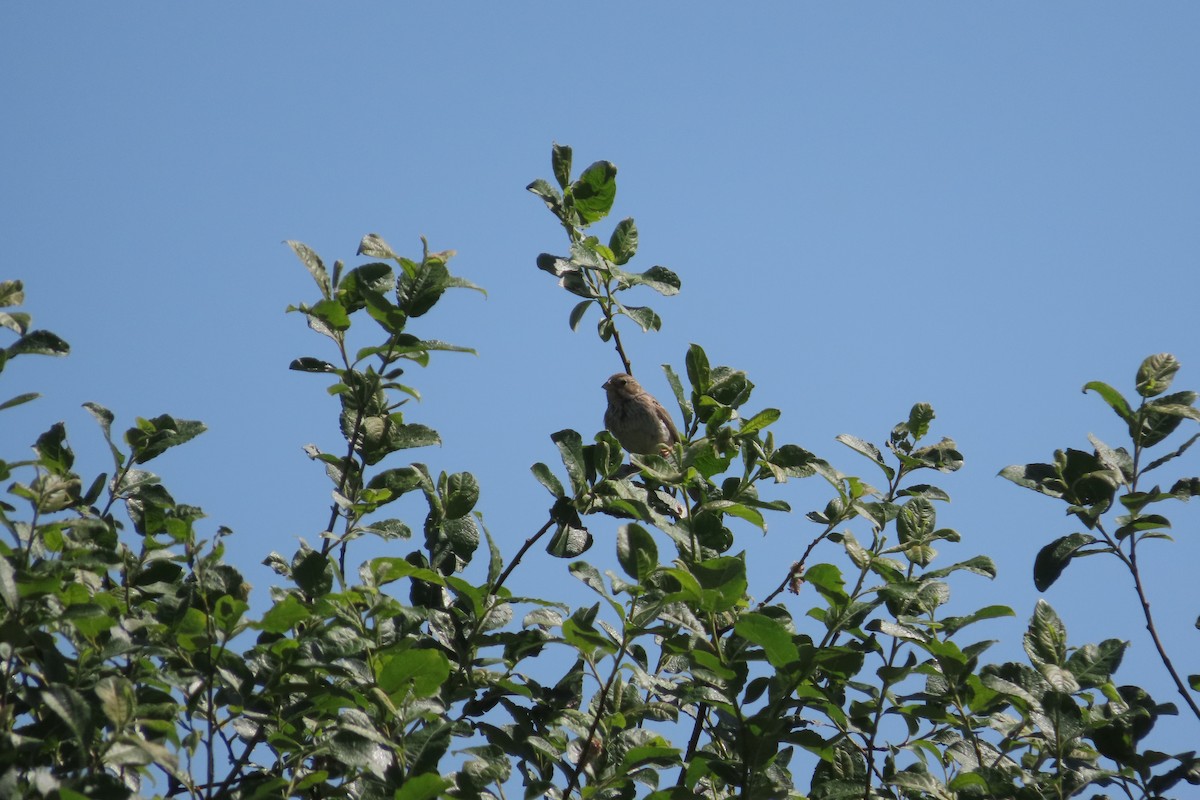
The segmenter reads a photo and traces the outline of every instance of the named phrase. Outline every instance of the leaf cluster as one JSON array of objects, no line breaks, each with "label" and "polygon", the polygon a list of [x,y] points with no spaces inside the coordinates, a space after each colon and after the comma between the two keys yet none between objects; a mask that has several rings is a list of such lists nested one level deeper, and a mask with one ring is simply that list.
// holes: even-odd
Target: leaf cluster
[{"label": "leaf cluster", "polygon": [[[228,527],[207,534],[202,509],[177,501],[146,464],[204,432],[203,424],[166,415],[138,419],[119,437],[112,411],[87,403],[111,455],[110,471],[81,475],[62,423],[36,436],[30,460],[0,462],[8,499],[0,502],[0,796],[256,798],[572,798],[1059,798],[1110,788],[1128,797],[1158,798],[1200,778],[1195,753],[1162,754],[1143,745],[1159,718],[1177,709],[1115,679],[1127,642],[1070,645],[1063,620],[1043,601],[1032,610],[1022,662],[985,663],[992,642],[976,632],[1015,611],[1005,606],[952,608],[955,581],[996,575],[986,554],[946,559],[963,537],[940,519],[951,494],[941,486],[966,463],[953,438],[934,436],[935,409],[919,402],[878,442],[848,434],[836,437],[871,480],[773,434],[782,410],[751,406],[755,385],[742,369],[712,364],[699,343],[663,368],[683,422],[675,447],[628,459],[611,433],[553,432],[557,465],[533,464],[532,475],[550,494],[543,522],[508,558],[482,522],[479,481],[468,471],[439,472],[399,454],[441,441],[404,406],[420,395],[405,373],[437,352],[473,352],[408,330],[412,320],[429,315],[449,288],[479,288],[449,271],[450,251],[405,258],[372,233],[359,245],[360,266],[331,268],[303,243],[288,242],[318,286],[317,300],[292,306],[333,353],[293,360],[295,370],[329,377],[341,442],[305,450],[330,480],[332,499],[319,541],[265,558],[278,579],[261,614],[253,611],[243,574],[224,560]],[[1137,371],[1137,408],[1106,384],[1088,384],[1128,425],[1131,447],[1058,451],[1051,463],[1008,468],[1005,477],[1061,501],[1085,529],[1054,541],[1036,560],[1035,579],[1046,586],[1077,556],[1096,553],[1121,557],[1134,575],[1152,629],[1136,548],[1169,528],[1158,504],[1195,495],[1195,477],[1145,489],[1143,476],[1182,456],[1197,436],[1152,460],[1150,453],[1195,415],[1193,392],[1166,394],[1179,367],[1170,356],[1154,356]],[[531,184],[569,236],[570,255],[538,259],[567,291],[601,312],[600,334],[630,367],[614,320],[624,315],[650,330],[658,316],[624,303],[622,292],[643,284],[667,296],[681,288],[673,272],[625,270],[638,245],[632,219],[618,224],[606,246],[586,233],[613,208],[616,167],[599,161],[573,179],[570,148],[554,146],[551,183]],[[755,545],[768,531],[789,541],[796,558],[778,568],[778,585],[755,585]],[[542,544],[582,586],[578,597],[544,597]],[[814,478],[824,491],[819,506],[793,515],[790,484]],[[347,566],[356,539],[387,542],[388,553]],[[392,504],[409,494],[424,518],[407,518]],[[21,299],[19,282],[0,290],[10,307]],[[27,317],[11,314],[16,335],[29,336]]]}]

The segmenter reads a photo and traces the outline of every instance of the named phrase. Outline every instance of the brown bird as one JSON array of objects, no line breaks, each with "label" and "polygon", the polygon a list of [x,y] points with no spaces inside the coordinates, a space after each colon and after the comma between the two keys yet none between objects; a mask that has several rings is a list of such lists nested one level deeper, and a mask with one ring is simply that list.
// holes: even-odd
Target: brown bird
[{"label": "brown bird", "polygon": [[679,435],[670,415],[656,399],[642,388],[633,376],[625,373],[618,373],[611,376],[602,386],[607,392],[608,404],[604,419],[605,427],[613,434],[624,449],[633,454],[659,453],[661,449],[670,447],[679,440]]}]

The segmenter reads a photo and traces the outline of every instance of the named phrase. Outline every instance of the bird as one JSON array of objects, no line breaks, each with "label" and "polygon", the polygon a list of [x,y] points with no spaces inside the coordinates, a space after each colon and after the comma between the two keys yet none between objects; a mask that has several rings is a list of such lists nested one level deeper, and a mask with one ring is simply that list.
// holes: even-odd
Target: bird
[{"label": "bird", "polygon": [[612,433],[624,449],[632,454],[644,454],[659,453],[680,441],[679,434],[669,413],[652,395],[645,391],[634,377],[626,373],[616,373],[608,378],[601,386],[606,390],[608,403],[604,418],[605,427]]}]

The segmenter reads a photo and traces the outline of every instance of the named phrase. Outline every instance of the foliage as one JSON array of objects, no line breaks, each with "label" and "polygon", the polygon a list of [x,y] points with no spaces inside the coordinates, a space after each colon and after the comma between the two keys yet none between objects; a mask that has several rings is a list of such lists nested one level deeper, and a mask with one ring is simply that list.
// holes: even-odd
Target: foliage
[{"label": "foliage", "polygon": [[[533,464],[533,476],[552,496],[545,520],[507,561],[476,510],[481,488],[469,471],[435,474],[419,461],[397,464],[398,452],[438,443],[441,434],[405,416],[404,403],[419,395],[404,373],[436,352],[470,350],[406,332],[409,320],[432,312],[447,289],[479,289],[449,271],[450,251],[405,258],[372,233],[358,247],[367,262],[348,270],[295,241],[288,243],[318,285],[316,302],[289,307],[332,345],[333,358],[297,357],[291,369],[327,376],[339,404],[340,451],[307,450],[332,483],[334,499],[321,541],[265,558],[280,579],[263,614],[252,614],[243,574],[223,558],[227,527],[202,535],[202,509],[177,501],[145,464],[203,432],[203,424],[160,414],[113,435],[114,413],[88,403],[112,456],[111,474],[80,476],[62,423],[35,437],[33,459],[0,463],[11,501],[0,503],[0,628],[0,796],[121,798],[140,793],[203,798],[312,797],[398,798],[534,796],[616,798],[1064,797],[1107,786],[1129,797],[1158,797],[1200,777],[1195,753],[1164,754],[1140,748],[1159,716],[1175,709],[1113,679],[1127,644],[1116,640],[1071,647],[1062,621],[1044,601],[1033,609],[1024,641],[1027,663],[983,664],[990,642],[975,633],[1013,610],[999,605],[949,613],[949,581],[996,574],[986,554],[942,560],[961,536],[937,521],[949,494],[933,482],[962,469],[965,460],[951,438],[931,438],[935,410],[918,402],[878,445],[850,434],[837,438],[863,461],[877,485],[771,433],[782,411],[749,405],[755,385],[742,370],[713,365],[697,343],[684,353],[682,370],[664,366],[684,423],[674,451],[626,459],[611,434],[552,433],[561,467]],[[1105,384],[1087,384],[1128,423],[1133,449],[1060,450],[1053,463],[1006,469],[1004,476],[1063,501],[1088,531],[1057,539],[1038,555],[1034,580],[1044,588],[1077,556],[1098,552],[1120,558],[1133,574],[1153,633],[1136,548],[1170,526],[1152,506],[1200,492],[1195,477],[1147,489],[1142,476],[1182,455],[1200,434],[1147,464],[1148,453],[1196,415],[1194,392],[1164,395],[1179,365],[1166,355],[1147,359],[1137,376],[1138,409]],[[580,301],[569,314],[573,329],[594,304],[600,336],[631,369],[620,332],[626,318],[644,332],[661,328],[657,312],[625,300],[638,286],[672,297],[682,282],[665,266],[632,272],[638,233],[632,218],[617,223],[606,244],[588,232],[614,205],[616,167],[602,160],[572,178],[572,150],[554,146],[551,182],[531,183],[568,235],[569,254],[536,260]],[[752,588],[747,573],[754,548],[739,548],[736,530],[791,518],[785,483],[823,481],[829,502],[805,514],[810,533],[776,587]],[[534,544],[543,543],[582,584],[579,597],[542,599],[520,569]],[[67,350],[54,334],[28,330],[29,316],[10,311],[0,319],[20,337],[0,357]],[[346,567],[353,541],[372,536],[409,552]],[[616,572],[582,559],[597,546],[591,529],[614,524]],[[419,524],[387,516],[387,506],[408,493],[422,497],[429,511]],[[5,308],[23,301],[19,282],[0,284]],[[1175,680],[1194,712],[1197,677]],[[372,345],[351,346],[350,329],[378,337]]]}]

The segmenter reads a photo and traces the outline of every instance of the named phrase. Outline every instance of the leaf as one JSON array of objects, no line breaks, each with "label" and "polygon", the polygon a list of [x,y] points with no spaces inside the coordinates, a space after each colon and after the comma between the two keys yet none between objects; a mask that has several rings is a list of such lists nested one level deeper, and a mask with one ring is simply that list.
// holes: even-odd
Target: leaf
[{"label": "leaf", "polygon": [[24,354],[34,354],[56,356],[65,356],[69,354],[70,348],[68,344],[54,333],[43,330],[34,330],[19,338],[4,351],[9,358]]},{"label": "leaf", "polygon": [[74,461],[74,454],[67,443],[65,425],[61,422],[53,424],[50,429],[39,436],[33,447],[38,456],[40,464],[52,473],[59,475],[67,475]]},{"label": "leaf", "polygon": [[639,285],[646,286],[664,296],[672,296],[679,293],[682,284],[676,273],[665,267],[656,265],[641,273],[622,272],[619,277],[630,286]]},{"label": "leaf", "polygon": [[907,425],[908,431],[914,441],[921,440],[928,432],[931,421],[936,417],[935,413],[931,405],[927,403],[917,403],[911,408]]},{"label": "leaf", "polygon": [[434,800],[442,795],[444,791],[454,785],[452,781],[435,773],[427,773],[419,775],[406,777],[393,796],[393,800]]},{"label": "leaf", "polygon": [[411,649],[388,656],[382,657],[376,670],[379,688],[389,695],[399,695],[399,700],[409,696],[420,698],[434,696],[449,676],[450,668],[448,659],[439,651],[428,649]]},{"label": "leaf", "polygon": [[643,332],[647,332],[651,330],[660,330],[662,322],[660,316],[649,307],[641,306],[629,306],[619,305],[619,311],[636,322]]},{"label": "leaf", "polygon": [[18,395],[0,404],[0,410],[14,407],[23,404],[39,397],[40,393],[32,392]]},{"label": "leaf", "polygon": [[[1186,417],[1200,422],[1200,412],[1192,406],[1198,397],[1195,392],[1187,391],[1160,397],[1147,403],[1136,415],[1134,422],[1130,424],[1130,433],[1136,443],[1144,447],[1150,447],[1160,442],[1169,436]],[[1139,420],[1141,425],[1135,425]]]},{"label": "leaf", "polygon": [[570,183],[570,175],[572,167],[572,160],[573,152],[571,147],[554,143],[552,147],[552,158],[551,162],[552,172],[561,189],[565,190]]},{"label": "leaf", "polygon": [[608,245],[614,256],[613,260],[616,265],[624,265],[636,254],[638,247],[638,232],[633,218],[627,218],[620,221],[615,227]]},{"label": "leaf", "polygon": [[586,489],[585,472],[585,464],[582,445],[582,436],[577,432],[570,429],[563,429],[551,435],[552,440],[558,448],[572,486],[573,492],[577,494]]},{"label": "leaf", "polygon": [[32,321],[32,317],[29,314],[21,312],[0,312],[0,327],[4,327],[13,331],[19,335],[23,335],[27,332]]},{"label": "leaf", "polygon": [[765,428],[772,424],[780,418],[781,413],[778,409],[768,408],[757,413],[749,419],[743,421],[737,433],[738,437],[747,436]]},{"label": "leaf", "polygon": [[356,254],[361,256],[365,256],[371,258],[383,258],[397,260],[399,257],[395,251],[388,245],[380,235],[373,233],[369,233],[362,238]]},{"label": "leaf", "polygon": [[264,614],[260,622],[254,623],[254,627],[273,634],[281,634],[285,633],[299,623],[309,618],[311,612],[295,595],[289,594],[284,599],[279,601]]},{"label": "leaf", "polygon": [[1168,353],[1161,353],[1146,358],[1137,371],[1135,388],[1140,395],[1145,398],[1150,398],[1161,394],[1169,388],[1174,376],[1181,366],[1178,360],[1172,355]]},{"label": "leaf", "polygon": [[1096,538],[1088,534],[1074,533],[1058,539],[1042,548],[1035,559],[1034,570],[1034,582],[1037,589],[1044,592],[1057,580],[1069,562],[1079,554],[1080,549],[1096,542]]},{"label": "leaf", "polygon": [[640,583],[644,583],[657,568],[659,564],[657,547],[652,536],[639,525],[632,523],[619,527],[617,539],[617,558],[625,573]]},{"label": "leaf", "polygon": [[835,439],[855,451],[865,456],[881,468],[890,481],[894,477],[894,470],[884,462],[881,451],[873,444],[857,437],[847,434],[839,434]]},{"label": "leaf", "polygon": [[593,305],[593,300],[583,300],[573,308],[569,316],[569,325],[572,331],[577,330],[579,324],[587,310]]},{"label": "leaf", "polygon": [[1060,666],[1065,663],[1067,643],[1065,626],[1054,610],[1046,601],[1039,599],[1024,638],[1024,649],[1035,666],[1051,665]]},{"label": "leaf", "polygon": [[793,641],[791,633],[780,621],[759,613],[748,613],[737,620],[734,631],[740,636],[761,647],[769,663],[777,669],[784,669],[796,663],[799,659],[799,652]]},{"label": "leaf", "polygon": [[475,506],[479,499],[480,491],[477,479],[470,472],[459,472],[451,475],[448,480],[448,489],[444,503],[446,517],[450,519],[460,518],[468,514]]},{"label": "leaf", "polygon": [[292,361],[289,365],[290,370],[312,373],[337,373],[338,369],[333,365],[323,360],[313,357],[300,357]]},{"label": "leaf", "polygon": [[1179,447],[1175,450],[1153,461],[1141,470],[1141,474],[1144,474],[1183,454],[1189,448],[1200,438],[1200,434],[1195,434],[1187,440]]},{"label": "leaf", "polygon": [[410,317],[420,317],[434,306],[449,285],[449,271],[441,261],[427,259],[420,264],[415,274],[410,276],[406,271],[400,277],[396,288],[397,302],[402,311]]},{"label": "leaf", "polygon": [[320,257],[310,248],[301,242],[289,240],[284,243],[290,247],[313,277],[325,298],[331,297],[332,289],[327,271]]},{"label": "leaf", "polygon": [[10,307],[19,306],[24,303],[24,299],[23,282],[19,280],[4,280],[0,282],[0,307]]},{"label": "leaf", "polygon": [[915,497],[901,507],[896,519],[899,541],[904,544],[911,542],[921,543],[928,539],[933,532],[936,521],[936,512],[931,502],[923,497]]},{"label": "leaf", "polygon": [[1094,391],[1127,423],[1131,423],[1133,419],[1133,412],[1127,401],[1117,390],[1102,382],[1093,381],[1084,385],[1083,392]]},{"label": "leaf", "polygon": [[575,558],[590,549],[593,543],[593,537],[586,528],[564,522],[560,522],[553,537],[546,547],[546,552],[557,558]]},{"label": "leaf", "polygon": [[689,402],[679,377],[669,364],[662,364],[661,366],[667,378],[680,409],[686,427],[691,425],[694,413],[691,403]]},{"label": "leaf", "polygon": [[93,725],[90,705],[81,694],[74,689],[65,685],[53,684],[42,690],[40,694],[41,701],[64,722],[85,751],[92,745],[90,741]]},{"label": "leaf", "polygon": [[689,348],[685,360],[686,369],[693,391],[693,396],[702,396],[707,394],[711,386],[711,372],[708,359],[703,349],[699,345],[692,343]]},{"label": "leaf", "polygon": [[617,167],[609,161],[597,161],[584,170],[579,179],[572,183],[567,191],[571,205],[578,214],[584,227],[607,216],[615,200]]},{"label": "leaf", "polygon": [[132,449],[132,455],[134,463],[145,463],[160,455],[168,449],[189,441],[207,430],[205,425],[200,421],[176,419],[166,414],[150,419],[137,418],[135,427],[128,429],[125,435],[125,439]]},{"label": "leaf", "polygon": [[532,465],[531,470],[538,482],[542,485],[556,498],[563,497],[565,493],[561,483],[546,464],[539,462]]},{"label": "leaf", "polygon": [[553,186],[543,179],[536,179],[525,188],[532,193],[542,198],[545,203],[550,210],[557,215],[561,215],[562,207],[562,198],[559,192]]}]

